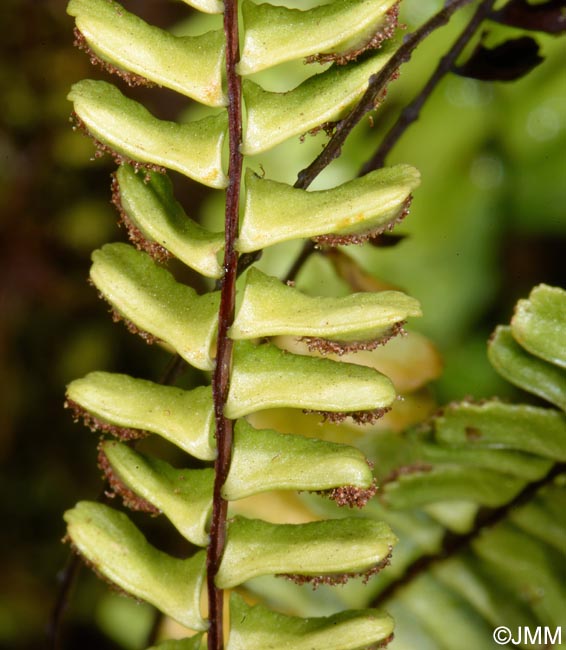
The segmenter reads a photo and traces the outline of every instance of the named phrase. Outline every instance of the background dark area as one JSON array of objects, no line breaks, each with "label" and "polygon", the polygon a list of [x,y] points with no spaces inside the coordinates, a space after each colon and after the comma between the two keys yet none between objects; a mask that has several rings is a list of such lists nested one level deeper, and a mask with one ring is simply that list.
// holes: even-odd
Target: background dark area
[{"label": "background dark area", "polygon": [[[2,539],[0,543],[0,648],[25,650],[43,647],[43,634],[57,589],[57,574],[66,563],[68,548],[59,542],[65,532],[61,513],[81,498],[94,498],[101,492],[94,434],[75,424],[63,407],[65,383],[98,368],[151,378],[159,377],[168,364],[168,353],[148,347],[112,320],[87,281],[90,251],[106,241],[123,238],[110,204],[109,175],[115,165],[107,158],[91,162],[93,151],[90,141],[73,133],[69,122],[70,106],[65,98],[71,83],[86,77],[103,78],[104,74],[92,69],[86,56],[73,48],[72,21],[65,13],[65,0],[3,0],[0,6],[2,32],[0,70],[0,442],[2,509]],[[564,53],[549,36],[541,39],[548,60],[512,89],[496,83],[489,92],[490,102],[457,106],[450,102],[450,88],[465,100],[465,92],[487,93],[482,83],[456,79],[441,87],[414,131],[409,131],[395,157],[423,167],[425,183],[433,178],[414,207],[414,252],[401,246],[379,258],[360,256],[366,267],[392,281],[396,279],[419,299],[425,282],[430,294],[422,299],[431,316],[422,327],[446,355],[446,376],[437,388],[439,400],[503,391],[515,395],[492,375],[484,356],[485,340],[496,323],[508,321],[513,303],[538,282],[566,285],[565,153],[566,91],[563,68]],[[151,621],[151,611],[126,601],[121,604],[137,622],[123,646],[108,637],[113,615],[103,603],[95,612],[91,606],[107,589],[89,574],[84,576],[70,612],[69,649],[130,647]],[[425,51],[387,106],[385,122],[412,96],[451,37],[448,31]],[[141,0],[127,4],[149,22],[167,26],[188,14],[182,3]],[[182,107],[171,95],[137,91],[159,115],[173,119]],[[445,225],[469,217],[470,201],[477,201],[478,226],[471,220],[465,229]],[[548,118],[547,131],[535,124],[533,138],[519,124],[522,113],[526,125]],[[490,174],[498,174],[497,160],[503,167],[503,181],[490,185]],[[344,154],[353,161],[368,158],[350,148]],[[452,132],[458,143],[454,153],[445,154]],[[443,285],[454,263],[454,288]],[[407,260],[399,271],[392,257],[405,255]],[[359,147],[366,134],[360,131],[351,147]]]},{"label": "background dark area", "polygon": [[[108,158],[92,162],[93,148],[88,140],[73,133],[69,119],[71,107],[65,98],[72,83],[87,76],[102,78],[104,74],[92,69],[86,56],[73,48],[73,20],[65,14],[65,0],[9,0],[0,4],[0,24],[2,28],[0,75],[0,234],[0,457],[2,464],[2,538],[0,548],[0,648],[44,648],[44,632],[57,589],[57,574],[64,567],[69,550],[60,541],[65,532],[61,514],[79,498],[96,498],[102,487],[96,463],[96,435],[73,423],[68,411],[64,410],[64,387],[70,380],[98,367],[156,377],[166,368],[170,355],[158,349],[149,351],[143,341],[130,336],[122,325],[114,326],[107,310],[87,281],[90,252],[107,240],[124,239],[124,233],[116,228],[114,210],[110,203],[109,176],[115,165]],[[72,613],[74,631],[70,632],[69,647],[115,647],[87,620],[83,631],[81,618],[91,616],[89,601],[106,588],[87,574]],[[148,20],[165,23],[187,13],[182,4],[143,2],[135,3]],[[179,111],[163,100],[162,111]]]}]

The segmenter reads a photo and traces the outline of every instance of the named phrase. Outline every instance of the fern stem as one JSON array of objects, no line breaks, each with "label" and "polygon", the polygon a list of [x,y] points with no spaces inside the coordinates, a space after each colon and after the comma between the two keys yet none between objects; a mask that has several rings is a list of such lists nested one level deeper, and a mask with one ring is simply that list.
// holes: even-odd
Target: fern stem
[{"label": "fern stem", "polygon": [[319,156],[306,168],[299,173],[296,186],[304,189],[310,185],[316,176],[340,154],[342,146],[352,130],[367,113],[375,108],[376,103],[389,82],[401,65],[409,60],[414,50],[433,32],[446,24],[454,13],[473,0],[452,0],[418,29],[406,37],[403,43],[379,73],[371,76],[368,88],[359,102],[346,118],[337,123],[335,134],[331,138]]},{"label": "fern stem", "polygon": [[239,58],[238,0],[225,0],[224,19],[224,28],[226,43],[226,70],[228,90],[229,142],[229,181],[226,193],[224,274],[222,282],[218,324],[218,337],[216,363],[212,382],[216,429],[217,457],[215,463],[215,477],[209,546],[207,554],[207,578],[210,627],[208,633],[208,650],[223,650],[223,591],[217,588],[214,581],[220,565],[225,543],[226,530],[227,502],[221,497],[221,489],[226,479],[230,465],[233,433],[233,422],[223,415],[229,387],[232,351],[232,342],[228,336],[228,330],[234,319],[237,274],[238,270],[238,254],[235,248],[235,241],[238,234],[239,204],[242,164],[240,149],[242,136],[241,81],[235,69]]},{"label": "fern stem", "polygon": [[473,16],[447,53],[443,56],[433,73],[421,91],[410,104],[403,109],[395,123],[387,133],[372,158],[363,165],[360,171],[361,176],[373,170],[383,167],[387,156],[410,125],[417,120],[424,105],[438,84],[452,69],[458,57],[492,10],[495,0],[482,0]]},{"label": "fern stem", "polygon": [[408,567],[400,578],[390,583],[374,600],[370,606],[374,607],[381,607],[401,589],[409,585],[417,578],[428,570],[434,564],[447,560],[465,549],[484,532],[502,522],[518,507],[525,505],[535,498],[541,489],[550,484],[560,475],[566,472],[566,463],[556,463],[545,476],[538,480],[528,484],[510,501],[499,508],[480,510],[470,531],[462,535],[458,535],[450,532],[446,533],[438,552],[434,554],[421,556]]}]

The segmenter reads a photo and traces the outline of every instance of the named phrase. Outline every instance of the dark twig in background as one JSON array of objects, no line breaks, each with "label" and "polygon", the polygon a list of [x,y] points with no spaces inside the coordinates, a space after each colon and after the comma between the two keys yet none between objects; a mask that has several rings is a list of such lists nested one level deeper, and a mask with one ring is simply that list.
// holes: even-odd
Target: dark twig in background
[{"label": "dark twig in background", "polygon": [[283,279],[283,282],[294,282],[299,272],[312,253],[316,250],[315,244],[312,240],[308,239],[304,243],[299,254],[296,258],[293,264]]},{"label": "dark twig in background", "polygon": [[180,376],[187,367],[186,361],[179,355],[175,353],[170,360],[159,382],[160,384],[167,385],[174,385]]},{"label": "dark twig in background", "polygon": [[443,56],[434,72],[421,91],[413,101],[403,109],[397,121],[384,137],[379,147],[371,159],[364,164],[360,171],[360,176],[369,172],[383,167],[387,156],[410,125],[417,120],[424,105],[438,84],[451,70],[458,57],[489,14],[496,0],[484,0],[478,7],[474,15],[448,52]]},{"label": "dark twig in background", "polygon": [[[300,171],[293,187],[301,189],[307,189],[317,176],[336,158],[340,155],[341,148],[351,131],[364,116],[375,107],[377,101],[383,91],[400,66],[409,60],[414,50],[434,31],[447,23],[452,15],[459,9],[470,3],[473,0],[453,0],[418,29],[406,37],[405,41],[388,62],[381,72],[371,77],[368,88],[360,101],[346,118],[337,123],[336,131],[318,157],[307,167]],[[286,275],[283,281],[294,281],[302,267],[316,248],[311,240],[306,240],[298,256]],[[482,15],[482,21],[493,4],[493,0],[489,0],[481,5],[490,5]],[[475,31],[476,26],[463,41],[462,48],[467,43]],[[432,91],[437,82],[435,82],[430,91],[423,99],[422,106]],[[364,169],[360,172],[360,176],[371,169]]]},{"label": "dark twig in background", "polygon": [[454,13],[473,0],[453,0],[418,29],[406,37],[403,43],[379,73],[371,77],[368,87],[361,100],[345,119],[338,122],[335,133],[319,156],[306,168],[299,173],[295,186],[305,190],[318,175],[325,168],[340,154],[342,146],[352,130],[365,115],[375,108],[376,103],[389,82],[401,65],[409,60],[414,50],[431,34],[437,29],[446,24]]},{"label": "dark twig in background", "polygon": [[47,646],[48,650],[58,650],[61,646],[61,637],[64,615],[71,599],[71,595],[83,565],[81,558],[76,554],[70,552],[68,556],[66,565],[58,576],[59,586],[55,603],[52,610],[47,629]]}]

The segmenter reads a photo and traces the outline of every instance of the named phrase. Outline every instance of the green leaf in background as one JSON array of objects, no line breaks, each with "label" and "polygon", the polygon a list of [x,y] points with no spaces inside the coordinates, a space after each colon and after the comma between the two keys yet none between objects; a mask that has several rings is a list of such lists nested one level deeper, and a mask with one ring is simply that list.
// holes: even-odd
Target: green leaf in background
[{"label": "green leaf in background", "polygon": [[566,371],[534,356],[528,352],[515,341],[511,326],[498,326],[491,340],[488,348],[490,361],[497,370],[501,374],[509,381],[523,389],[532,392],[562,409],[566,411]]},{"label": "green leaf in background", "polygon": [[536,356],[546,360],[561,367],[566,369],[566,291],[555,287],[540,285],[531,292],[528,300],[520,300],[517,304],[515,314],[511,322],[511,330],[514,337],[523,347]]}]

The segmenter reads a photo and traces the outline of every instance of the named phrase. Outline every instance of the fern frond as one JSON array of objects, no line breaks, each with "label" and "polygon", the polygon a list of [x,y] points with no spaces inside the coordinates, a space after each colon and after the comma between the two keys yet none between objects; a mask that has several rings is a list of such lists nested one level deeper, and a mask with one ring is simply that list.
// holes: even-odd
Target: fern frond
[{"label": "fern frond", "polygon": [[340,298],[307,296],[291,286],[286,285],[252,267],[247,275],[241,303],[230,331],[231,337],[236,340],[258,338],[267,336],[292,335],[303,337],[318,337],[335,341],[363,341],[379,339],[389,333],[392,328],[410,317],[417,317],[422,314],[418,302],[401,292],[389,291],[353,294]]},{"label": "fern frond", "polygon": [[[117,317],[148,340],[164,343],[203,375],[202,385],[189,391],[110,373],[92,373],[68,386],[68,402],[93,427],[106,433],[128,432],[129,440],[140,430],[159,436],[202,462],[215,460],[215,468],[177,469],[126,444],[105,440],[100,445],[100,462],[115,493],[128,505],[164,515],[192,546],[206,547],[187,559],[175,559],[151,546],[126,515],[102,504],[80,503],[66,514],[70,541],[103,576],[195,631],[210,629],[208,645],[220,647],[215,636],[223,621],[209,620],[200,611],[202,579],[207,578],[211,618],[221,589],[235,589],[258,575],[286,575],[298,582],[340,584],[361,574],[366,580],[387,565],[397,538],[386,523],[356,516],[290,525],[237,516],[225,520],[228,504],[272,490],[331,492],[337,503],[363,506],[375,492],[374,478],[363,453],[349,446],[253,426],[244,418],[274,407],[320,411],[333,421],[372,422],[388,410],[398,397],[390,378],[369,365],[281,350],[272,341],[257,341],[281,335],[326,340],[331,350],[345,351],[386,341],[408,317],[421,315],[419,303],[400,292],[366,293],[346,298],[309,297],[256,269],[248,270],[245,289],[236,286],[234,274],[239,253],[255,252],[285,241],[311,237],[330,245],[359,243],[391,227],[405,215],[420,174],[407,164],[375,172],[334,188],[311,193],[267,178],[260,179],[250,170],[240,198],[245,207],[237,240],[240,143],[234,138],[244,132],[243,151],[250,155],[337,118],[366,92],[370,77],[384,68],[396,48],[394,43],[374,54],[357,57],[391,36],[397,19],[397,0],[338,1],[303,12],[266,4],[244,3],[243,54],[238,68],[243,75],[304,57],[325,62],[330,57],[337,65],[286,93],[267,93],[255,81],[244,79],[243,101],[246,103],[247,125],[239,109],[239,79],[234,75],[236,2],[189,1],[195,9],[209,13],[225,12],[225,30],[182,39],[147,24],[115,3],[106,0],[70,0],[69,13],[75,16],[81,44],[94,58],[123,77],[142,78],[191,98],[217,111],[205,112],[206,118],[180,123],[157,119],[140,103],[122,94],[114,84],[85,80],[73,86],[70,96],[78,123],[119,165],[112,196],[138,250],[126,244],[108,244],[94,253],[90,277]],[[351,650],[387,641],[393,631],[391,618],[374,610],[344,612],[328,619],[297,619],[259,607],[250,610],[236,596],[227,649],[281,647]],[[226,189],[226,233],[212,233],[193,221],[174,197],[170,180],[153,172],[173,170],[211,189]],[[158,264],[173,256],[202,276],[220,280],[218,288],[198,294]],[[185,650],[201,647],[200,637],[158,646]],[[225,134],[229,134],[230,168],[223,167]],[[223,93],[221,66],[224,57],[227,65],[228,94]],[[239,317],[232,323],[238,287]]]},{"label": "fern frond", "polygon": [[336,444],[316,439],[310,439],[295,435],[282,434],[273,430],[255,429],[242,419],[237,421],[235,428],[233,456],[229,473],[223,489],[223,497],[231,501],[262,492],[273,490],[304,490],[308,491],[325,490],[343,485],[368,488],[372,485],[373,477],[364,455],[353,446]]}]

